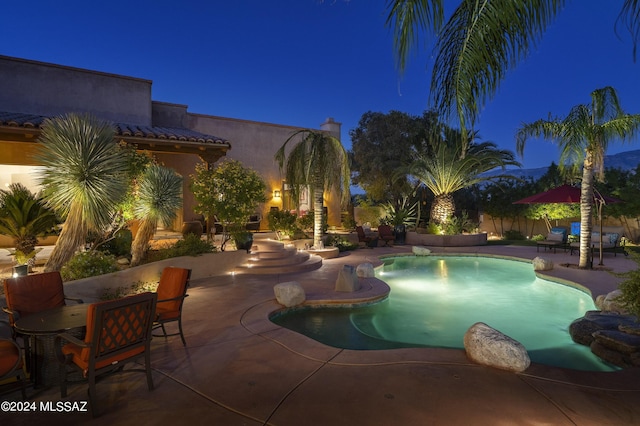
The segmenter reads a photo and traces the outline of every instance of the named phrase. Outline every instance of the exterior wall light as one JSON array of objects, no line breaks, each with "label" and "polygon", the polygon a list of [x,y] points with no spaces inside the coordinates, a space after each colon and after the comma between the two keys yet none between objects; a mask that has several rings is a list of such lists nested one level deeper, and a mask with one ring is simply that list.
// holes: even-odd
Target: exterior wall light
[{"label": "exterior wall light", "polygon": [[279,190],[274,190],[273,193],[273,197],[277,199],[279,199],[281,196],[281,191]]}]

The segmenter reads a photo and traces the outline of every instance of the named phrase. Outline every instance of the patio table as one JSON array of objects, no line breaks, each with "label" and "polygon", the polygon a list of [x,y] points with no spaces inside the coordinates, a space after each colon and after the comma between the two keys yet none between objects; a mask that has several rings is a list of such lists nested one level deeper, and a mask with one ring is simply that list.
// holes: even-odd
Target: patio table
[{"label": "patio table", "polygon": [[75,304],[58,307],[33,314],[20,318],[15,322],[15,331],[21,334],[28,335],[30,339],[31,361],[30,366],[35,386],[49,386],[58,384],[59,378],[58,371],[59,363],[57,359],[54,344],[55,337],[60,333],[67,332],[79,338],[84,338],[87,311],[89,304]]}]

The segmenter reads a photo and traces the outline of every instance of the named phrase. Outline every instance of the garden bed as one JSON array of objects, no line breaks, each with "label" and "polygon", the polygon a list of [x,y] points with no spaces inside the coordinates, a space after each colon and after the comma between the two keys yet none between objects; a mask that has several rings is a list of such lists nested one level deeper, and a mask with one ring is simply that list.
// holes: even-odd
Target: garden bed
[{"label": "garden bed", "polygon": [[487,243],[487,233],[466,234],[448,235],[426,234],[422,234],[412,231],[409,232],[407,232],[406,241],[407,244],[442,247],[460,247],[486,245]]}]

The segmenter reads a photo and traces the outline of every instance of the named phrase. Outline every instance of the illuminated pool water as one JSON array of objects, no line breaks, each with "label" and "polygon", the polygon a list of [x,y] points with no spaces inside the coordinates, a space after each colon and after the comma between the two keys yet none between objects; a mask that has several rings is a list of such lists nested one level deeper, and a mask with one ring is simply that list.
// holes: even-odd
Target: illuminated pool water
[{"label": "illuminated pool water", "polygon": [[591,353],[588,347],[574,343],[567,330],[573,320],[583,316],[586,311],[596,309],[591,296],[579,289],[537,278],[530,263],[486,257],[467,257],[405,256],[385,259],[385,265],[377,270],[376,275],[390,286],[391,292],[387,300],[370,306],[354,308],[328,308],[295,310],[274,316],[272,321],[282,326],[304,334],[330,346],[356,350],[424,347],[463,348],[463,335],[475,322],[483,322],[520,342],[526,347],[533,362],[579,370],[612,371],[616,368],[605,363]]}]

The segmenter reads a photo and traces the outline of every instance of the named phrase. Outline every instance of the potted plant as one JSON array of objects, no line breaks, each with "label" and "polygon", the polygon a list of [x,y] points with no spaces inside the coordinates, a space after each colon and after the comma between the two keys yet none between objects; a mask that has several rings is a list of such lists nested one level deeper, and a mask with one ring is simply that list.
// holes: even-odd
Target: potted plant
[{"label": "potted plant", "polygon": [[196,165],[196,174],[191,176],[192,182],[191,188],[196,202],[195,211],[207,217],[215,216],[222,225],[223,230],[222,235],[221,250],[224,251],[228,241],[233,238],[244,247],[246,247],[249,232],[245,230],[245,224],[256,210],[259,203],[266,201],[266,186],[263,180],[256,171],[244,166],[240,161],[227,159],[211,169],[204,164]]},{"label": "potted plant", "polygon": [[47,208],[39,195],[34,195],[23,184],[16,183],[9,185],[8,190],[0,190],[0,234],[6,235],[12,238],[14,250],[10,251],[13,256],[18,268],[26,275],[26,270],[34,265],[36,254],[40,250],[36,249],[37,237],[52,234],[55,227],[58,223],[57,217],[51,209]]},{"label": "potted plant", "polygon": [[383,221],[393,226],[394,226],[395,244],[404,244],[406,239],[406,226],[409,225],[414,224],[416,219],[416,214],[417,202],[410,205],[408,201],[408,197],[405,196],[398,206],[388,202],[384,207],[387,215],[383,219]]}]

